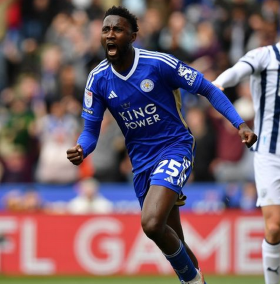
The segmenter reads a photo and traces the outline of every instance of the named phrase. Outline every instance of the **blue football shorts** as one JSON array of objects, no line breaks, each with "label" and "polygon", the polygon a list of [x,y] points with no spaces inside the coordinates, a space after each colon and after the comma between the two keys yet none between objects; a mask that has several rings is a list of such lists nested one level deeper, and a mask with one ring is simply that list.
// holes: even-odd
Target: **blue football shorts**
[{"label": "blue football shorts", "polygon": [[186,183],[191,173],[192,168],[193,164],[193,157],[189,158],[178,153],[173,153],[169,155],[164,155],[164,158],[160,161],[154,166],[140,173],[135,175],[133,180],[134,184],[134,188],[140,204],[141,208],[142,208],[144,201],[146,195],[150,186],[153,185],[157,185],[166,187],[178,193],[178,202],[183,201],[187,198],[182,194],[182,188]]}]

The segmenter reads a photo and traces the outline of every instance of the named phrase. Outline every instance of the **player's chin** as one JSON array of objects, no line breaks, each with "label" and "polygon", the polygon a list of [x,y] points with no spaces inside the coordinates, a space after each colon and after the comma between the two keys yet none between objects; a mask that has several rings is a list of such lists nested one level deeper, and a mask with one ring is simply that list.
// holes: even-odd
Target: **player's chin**
[{"label": "player's chin", "polygon": [[109,62],[114,63],[118,63],[119,59],[118,53],[114,54],[115,55],[110,55],[107,49],[106,51],[106,57]]}]

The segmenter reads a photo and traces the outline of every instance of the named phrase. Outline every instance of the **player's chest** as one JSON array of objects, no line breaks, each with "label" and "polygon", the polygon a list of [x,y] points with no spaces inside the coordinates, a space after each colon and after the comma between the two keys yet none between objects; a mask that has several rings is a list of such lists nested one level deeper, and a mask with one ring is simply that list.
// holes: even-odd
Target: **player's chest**
[{"label": "player's chest", "polygon": [[135,108],[143,108],[148,105],[152,103],[156,103],[160,101],[161,88],[158,83],[158,80],[149,76],[139,76],[136,78],[132,78],[128,80],[122,80],[118,78],[111,80],[106,84],[106,88],[104,89],[103,96],[109,109],[113,111],[120,111],[124,109]]}]

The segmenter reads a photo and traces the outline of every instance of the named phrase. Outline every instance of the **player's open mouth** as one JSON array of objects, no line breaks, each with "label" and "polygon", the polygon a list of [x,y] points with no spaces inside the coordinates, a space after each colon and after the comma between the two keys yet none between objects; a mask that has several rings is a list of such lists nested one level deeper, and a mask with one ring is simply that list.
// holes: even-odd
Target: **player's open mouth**
[{"label": "player's open mouth", "polygon": [[107,50],[109,55],[112,56],[116,55],[117,51],[117,46],[115,44],[109,43],[107,45]]}]

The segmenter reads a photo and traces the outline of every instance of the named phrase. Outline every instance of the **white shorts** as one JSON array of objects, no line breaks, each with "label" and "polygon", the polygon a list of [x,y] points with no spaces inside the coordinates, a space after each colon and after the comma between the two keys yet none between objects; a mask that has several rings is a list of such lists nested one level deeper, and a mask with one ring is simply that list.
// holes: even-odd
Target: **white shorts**
[{"label": "white shorts", "polygon": [[254,152],[254,166],[256,186],[258,195],[257,206],[280,205],[280,156],[278,155],[268,153],[264,153]]}]

